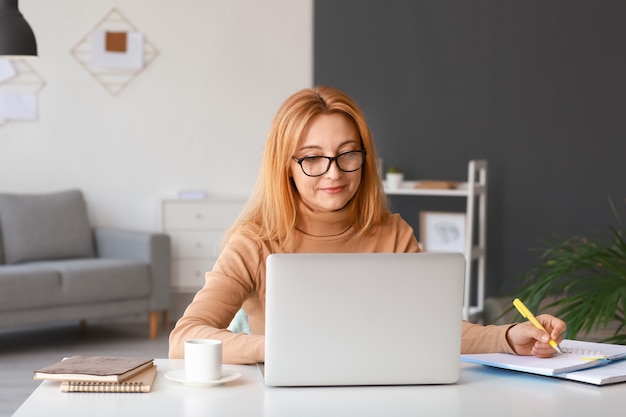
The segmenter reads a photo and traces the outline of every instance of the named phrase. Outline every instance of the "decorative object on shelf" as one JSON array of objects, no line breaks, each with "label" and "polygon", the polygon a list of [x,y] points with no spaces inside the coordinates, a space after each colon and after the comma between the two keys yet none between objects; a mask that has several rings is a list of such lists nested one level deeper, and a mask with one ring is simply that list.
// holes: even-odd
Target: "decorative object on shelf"
[{"label": "decorative object on shelf", "polygon": [[386,175],[386,180],[387,184],[390,189],[396,189],[400,188],[402,183],[404,180],[404,175],[398,167],[392,166],[387,170]]},{"label": "decorative object on shelf", "polygon": [[414,183],[414,188],[419,189],[457,189],[463,182],[457,181],[430,180],[421,180]]},{"label": "decorative object on shelf", "polygon": [[11,121],[36,121],[38,118],[38,93],[45,86],[45,82],[41,76],[28,64],[27,60],[17,59],[13,60],[9,59],[0,58],[0,127]]},{"label": "decorative object on shelf", "polygon": [[555,314],[567,322],[566,338],[575,339],[578,333],[587,333],[606,327],[610,324],[617,324],[614,335],[603,341],[613,343],[626,344],[626,227],[612,202],[611,206],[619,227],[610,227],[611,234],[609,240],[593,239],[583,236],[577,236],[569,238],[558,238],[551,241],[545,241],[540,262],[523,276],[524,283],[519,292],[519,297],[525,299],[530,309],[538,309],[539,304],[545,299],[555,298],[543,308],[554,308]]},{"label": "decorative object on shelf", "polygon": [[424,251],[457,252],[465,253],[465,223],[466,217],[465,213],[424,211],[420,213],[420,241]]},{"label": "decorative object on shelf", "polygon": [[36,57],[38,52],[36,40],[33,32],[30,26],[18,9],[18,0],[0,0],[0,57],[13,58]]},{"label": "decorative object on shelf", "polygon": [[181,199],[190,200],[202,200],[207,198],[209,194],[205,191],[201,190],[180,190],[177,194],[177,198]]},{"label": "decorative object on shelf", "polygon": [[155,46],[118,10],[114,8],[70,51],[75,59],[112,95],[117,95],[151,63],[155,60],[159,52]]}]

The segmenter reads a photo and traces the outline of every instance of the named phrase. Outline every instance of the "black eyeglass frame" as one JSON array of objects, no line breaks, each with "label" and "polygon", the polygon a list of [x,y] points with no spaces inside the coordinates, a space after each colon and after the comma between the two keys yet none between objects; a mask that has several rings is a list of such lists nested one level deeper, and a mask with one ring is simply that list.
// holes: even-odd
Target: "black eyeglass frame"
[{"label": "black eyeglass frame", "polygon": [[[338,169],[344,172],[353,172],[357,171],[362,168],[365,162],[365,158],[367,153],[363,148],[362,150],[356,150],[344,152],[333,157],[325,156],[308,156],[301,158],[297,158],[294,156],[291,158],[299,164],[304,174],[310,177],[318,177],[323,175],[327,173],[331,167],[333,160],[336,164]],[[307,173],[302,165],[304,161],[312,158],[324,158],[328,160],[328,164],[326,169],[320,174],[312,175]],[[351,170],[346,170],[341,167],[337,160],[343,156],[352,153],[358,153],[362,154],[362,160],[361,164],[358,168]]]}]

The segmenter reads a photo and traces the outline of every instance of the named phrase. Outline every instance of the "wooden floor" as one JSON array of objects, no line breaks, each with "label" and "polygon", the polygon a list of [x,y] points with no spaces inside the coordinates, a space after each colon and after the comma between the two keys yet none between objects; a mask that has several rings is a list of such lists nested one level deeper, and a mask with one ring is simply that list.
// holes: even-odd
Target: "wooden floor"
[{"label": "wooden floor", "polygon": [[60,326],[32,328],[0,332],[0,417],[10,417],[36,388],[41,382],[33,380],[33,371],[58,361],[67,356],[76,355],[140,356],[155,358],[166,358],[168,354],[168,342],[169,330],[164,330],[161,325],[157,339],[149,339],[147,323],[112,322],[106,323],[88,324],[82,332],[77,323]]}]

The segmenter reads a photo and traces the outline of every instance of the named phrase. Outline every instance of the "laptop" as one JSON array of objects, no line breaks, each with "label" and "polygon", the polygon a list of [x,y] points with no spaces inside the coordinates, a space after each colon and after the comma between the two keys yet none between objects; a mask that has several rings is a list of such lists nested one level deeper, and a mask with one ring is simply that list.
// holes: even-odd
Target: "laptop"
[{"label": "laptop", "polygon": [[271,254],[267,259],[265,362],[261,369],[268,386],[313,386],[451,384],[459,379],[463,293],[466,259],[459,253],[364,254]]}]

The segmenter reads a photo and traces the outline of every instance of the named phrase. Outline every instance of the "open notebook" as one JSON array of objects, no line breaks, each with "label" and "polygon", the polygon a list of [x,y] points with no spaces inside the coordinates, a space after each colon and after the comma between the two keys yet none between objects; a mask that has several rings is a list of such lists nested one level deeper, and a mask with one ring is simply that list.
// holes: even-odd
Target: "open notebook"
[{"label": "open notebook", "polygon": [[[626,346],[602,343],[571,340],[563,340],[560,346],[563,353],[550,358],[539,358],[532,356],[521,356],[503,353],[487,354],[467,354],[461,355],[461,361],[475,363],[505,369],[580,381],[601,385],[608,383],[621,382],[626,380],[626,351]],[[611,377],[609,381],[606,377]]]}]

